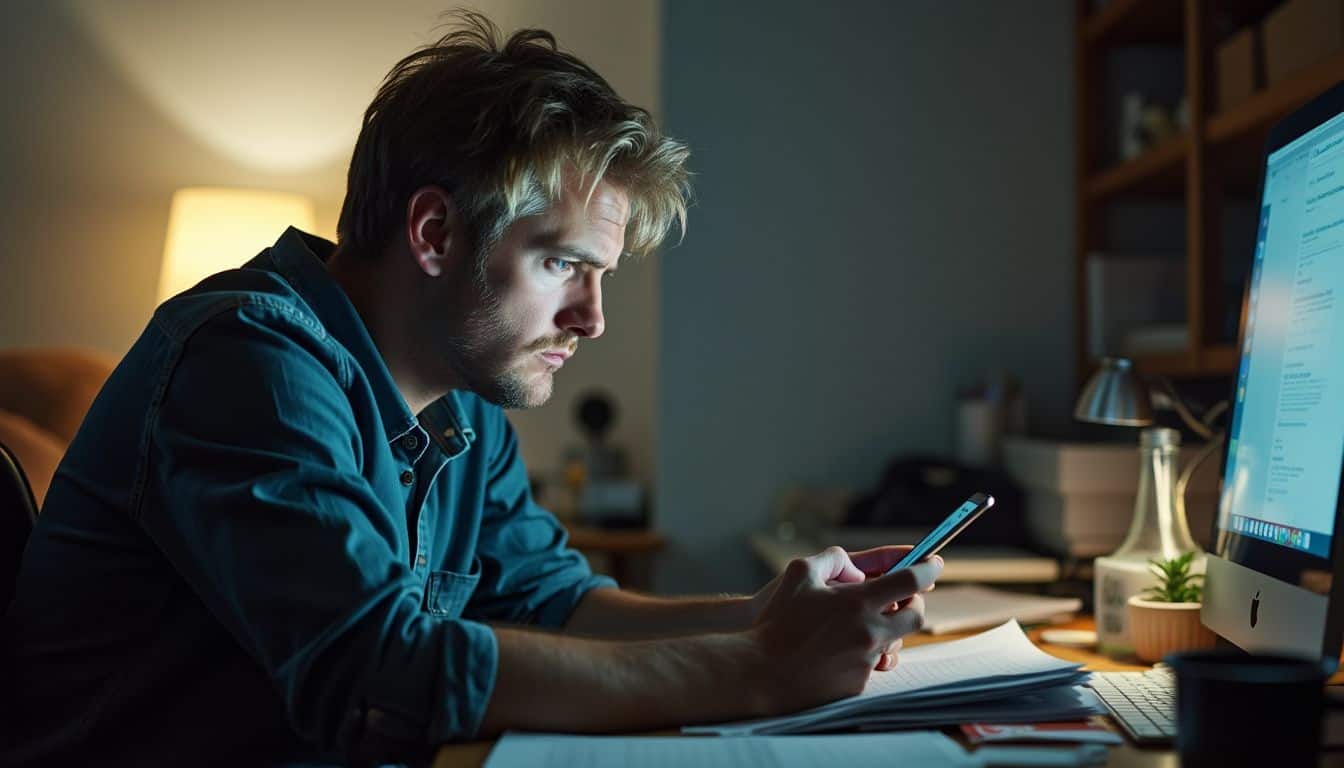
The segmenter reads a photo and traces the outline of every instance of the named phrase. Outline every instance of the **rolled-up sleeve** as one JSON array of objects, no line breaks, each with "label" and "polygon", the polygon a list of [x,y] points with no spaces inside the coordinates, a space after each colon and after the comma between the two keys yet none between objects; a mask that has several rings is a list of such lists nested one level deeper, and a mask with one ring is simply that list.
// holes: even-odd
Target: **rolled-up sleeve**
[{"label": "rolled-up sleeve", "polygon": [[552,514],[534,502],[513,429],[501,412],[495,411],[489,433],[500,436],[491,453],[488,485],[477,549],[482,565],[481,583],[465,612],[473,618],[555,628],[562,627],[585,594],[593,588],[616,588],[615,580],[593,574],[584,555],[567,547],[567,533]]},{"label": "rolled-up sleeve", "polygon": [[[184,344],[149,427],[147,472],[138,512],[142,526],[200,599],[274,682],[296,733],[323,747],[348,749],[373,718],[401,744],[430,745],[475,735],[494,685],[499,650],[492,630],[482,623],[431,616],[422,610],[423,587],[398,549],[404,526],[361,473],[370,415],[352,405],[350,362],[320,329],[279,309],[253,307],[228,311],[204,324]],[[212,407],[201,407],[203,391],[219,394]]]}]

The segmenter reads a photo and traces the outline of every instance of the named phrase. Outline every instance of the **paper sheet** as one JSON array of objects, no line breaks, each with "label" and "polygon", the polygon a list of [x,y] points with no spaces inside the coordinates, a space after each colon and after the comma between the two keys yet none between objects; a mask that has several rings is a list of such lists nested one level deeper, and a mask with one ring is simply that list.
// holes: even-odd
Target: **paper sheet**
[{"label": "paper sheet", "polygon": [[964,639],[915,647],[900,653],[898,665],[890,672],[874,672],[857,699],[868,699],[900,695],[927,689],[946,691],[972,690],[988,681],[1003,678],[1026,678],[1078,669],[1081,665],[1063,660],[1040,651],[1025,635],[1016,621],[1010,621],[998,627]]},{"label": "paper sheet", "polygon": [[956,721],[958,705],[1003,697],[1056,686],[1072,687],[1086,680],[1080,665],[1050,656],[1034,646],[1014,620],[993,629],[962,640],[926,645],[901,652],[897,668],[887,672],[874,672],[861,694],[791,715],[770,719],[684,728],[685,733],[740,735],[764,731],[819,730],[832,720],[852,725],[861,724],[866,718],[887,723],[897,722],[897,711],[942,708],[941,722]]},{"label": "paper sheet", "polygon": [[500,739],[485,763],[485,768],[545,768],[549,766],[608,768],[639,766],[643,768],[682,768],[690,765],[699,768],[789,768],[793,766],[863,766],[890,765],[968,767],[979,764],[949,737],[935,731],[894,733],[827,736],[751,737],[728,739],[681,737],[597,737],[507,733]]}]

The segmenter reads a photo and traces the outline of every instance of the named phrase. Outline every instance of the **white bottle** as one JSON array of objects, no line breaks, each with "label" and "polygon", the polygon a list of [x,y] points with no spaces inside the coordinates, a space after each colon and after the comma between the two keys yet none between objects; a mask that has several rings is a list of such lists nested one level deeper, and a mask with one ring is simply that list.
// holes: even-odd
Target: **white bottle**
[{"label": "white bottle", "polygon": [[1094,609],[1100,652],[1112,655],[1125,655],[1133,652],[1128,632],[1127,602],[1130,597],[1157,583],[1157,578],[1149,568],[1149,561],[1171,559],[1192,550],[1198,553],[1191,567],[1193,573],[1203,573],[1206,566],[1206,556],[1190,535],[1183,502],[1176,493],[1180,436],[1177,431],[1165,428],[1146,428],[1140,434],[1141,468],[1133,518],[1126,538],[1113,554],[1095,559],[1094,568]]}]

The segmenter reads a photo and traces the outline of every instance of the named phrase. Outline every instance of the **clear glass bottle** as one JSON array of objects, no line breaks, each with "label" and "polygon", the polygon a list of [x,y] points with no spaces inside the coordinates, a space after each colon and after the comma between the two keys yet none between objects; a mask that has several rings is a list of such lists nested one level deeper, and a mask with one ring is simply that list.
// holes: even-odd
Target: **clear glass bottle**
[{"label": "clear glass bottle", "polygon": [[1096,559],[1094,566],[1094,602],[1099,648],[1104,654],[1121,655],[1132,653],[1127,624],[1127,600],[1155,583],[1156,578],[1149,569],[1149,561],[1170,559],[1192,550],[1198,552],[1191,571],[1203,573],[1206,563],[1205,556],[1190,534],[1182,500],[1177,494],[1177,487],[1180,434],[1175,429],[1146,428],[1141,432],[1139,449],[1141,456],[1139,479],[1133,517],[1127,536],[1115,553]]}]

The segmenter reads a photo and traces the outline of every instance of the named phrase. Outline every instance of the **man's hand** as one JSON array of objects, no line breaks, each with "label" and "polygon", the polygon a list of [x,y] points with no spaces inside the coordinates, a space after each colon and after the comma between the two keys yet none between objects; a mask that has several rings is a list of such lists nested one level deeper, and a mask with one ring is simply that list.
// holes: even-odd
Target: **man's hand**
[{"label": "man's hand", "polygon": [[[907,545],[892,545],[879,547],[851,553],[840,550],[846,555],[848,566],[842,563],[832,582],[837,583],[859,583],[871,578],[879,577],[904,557],[914,547]],[[754,625],[785,575],[781,573],[750,598],[751,620]],[[888,671],[896,666],[898,653],[904,643],[899,637],[881,654],[875,666],[878,671]],[[908,598],[891,605],[890,612],[904,607],[909,602]],[[941,569],[943,562],[940,556],[935,555],[933,559],[937,561]],[[935,586],[931,584],[921,592],[931,591]]]},{"label": "man's hand", "polygon": [[[849,553],[851,559],[855,566],[864,573],[867,578],[881,577],[889,569],[907,555],[914,546],[908,545],[885,546],[857,552]],[[897,655],[903,644],[902,639],[897,639],[888,648],[879,659],[875,668],[879,671],[887,671],[895,667],[898,659]],[[889,610],[894,611],[904,608],[909,600],[896,602]],[[945,561],[940,556],[934,555],[932,559],[938,563],[940,574]],[[935,589],[935,584],[931,583],[920,594],[926,593]]]},{"label": "man's hand", "polygon": [[893,656],[901,638],[923,626],[923,593],[930,588],[944,567],[941,558],[934,558],[886,576],[879,575],[902,556],[909,548],[887,547],[850,555],[836,546],[814,556],[792,561],[782,575],[757,594],[764,602],[750,632],[764,655],[767,708],[776,712],[793,711],[859,693],[866,684],[870,673],[887,656]]}]

